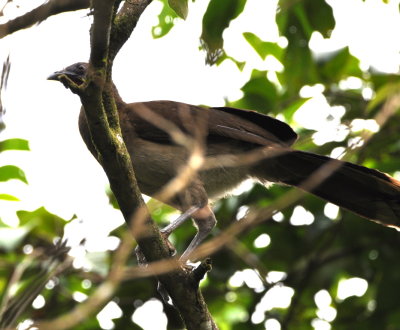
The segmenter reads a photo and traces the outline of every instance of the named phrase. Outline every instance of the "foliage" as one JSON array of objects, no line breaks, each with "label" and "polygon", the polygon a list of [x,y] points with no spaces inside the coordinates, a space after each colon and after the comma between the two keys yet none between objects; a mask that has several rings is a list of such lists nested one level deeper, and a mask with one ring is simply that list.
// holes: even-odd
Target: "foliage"
[{"label": "foliage", "polygon": [[187,17],[188,13],[188,1],[186,0],[168,0],[169,7],[173,9],[179,17],[183,18],[184,19]]},{"label": "foliage", "polygon": [[202,45],[207,50],[207,63],[212,64],[216,63],[223,53],[223,39],[222,35],[225,29],[229,26],[230,22],[238,16],[243,11],[246,1],[247,0],[211,0],[205,13],[203,19],[203,28],[201,38]]},{"label": "foliage", "polygon": [[[342,209],[336,216],[328,216],[326,202],[306,194],[299,202],[284,209],[281,214],[241,233],[231,244],[213,255],[213,269],[202,283],[202,289],[211,312],[222,329],[264,329],[266,319],[277,319],[284,329],[309,329],[315,320],[322,320],[336,329],[397,329],[400,318],[400,307],[396,289],[400,279],[400,272],[395,263],[400,259],[399,236],[396,231],[365,220]],[[343,107],[344,112],[339,122],[349,130],[344,138],[321,144],[315,143],[314,130],[296,127],[302,137],[296,147],[329,156],[337,148],[349,149],[357,138],[364,138],[365,131],[352,130],[351,125],[356,120],[376,119],[382,114],[382,110],[397,93],[400,82],[399,75],[381,73],[360,67],[360,61],[345,47],[319,58],[309,47],[310,38],[316,31],[328,38],[336,26],[331,7],[325,1],[306,0],[302,1],[280,0],[276,18],[279,34],[287,39],[287,47],[265,39],[247,31],[243,36],[262,60],[272,57],[282,64],[283,70],[276,73],[277,80],[273,80],[267,71],[254,69],[249,79],[242,87],[243,96],[227,105],[255,110],[284,118],[288,123],[296,125],[295,115],[309,100],[299,96],[299,91],[306,85],[323,87],[323,93],[330,105]],[[11,235],[11,229],[0,223],[0,249],[4,254],[0,265],[0,293],[6,288],[15,266],[25,260],[24,247],[31,245],[37,249],[49,247],[54,237],[61,237],[65,221],[42,208],[33,212],[19,211],[20,227]],[[105,278],[103,273],[110,268],[114,254],[110,251],[100,257],[103,267],[86,272],[73,268],[56,278],[54,287],[45,289],[42,293],[48,303],[39,310],[27,309],[24,318],[52,318],[68,312],[77,304],[73,297],[75,291],[91,296]],[[398,139],[400,113],[394,109],[382,128],[353,153],[349,155],[351,161],[381,170],[392,175],[400,169],[400,145]],[[208,64],[230,59],[223,56],[223,33],[245,8],[246,0],[211,0],[203,19],[202,44],[207,53]],[[258,184],[242,194],[217,202],[215,208],[219,229],[214,231],[215,235],[227,228],[237,217],[244,206],[265,207],[289,191],[286,187],[274,186],[268,189]],[[122,316],[114,320],[116,329],[140,328],[132,323],[131,316],[141,303],[159,295],[156,290],[156,279],[149,277],[142,279],[126,279],[116,292],[114,299],[122,311]],[[185,18],[187,14],[187,1],[163,1],[163,8],[159,16],[159,23],[153,30],[154,37],[162,37],[171,30],[177,17]],[[338,294],[340,282],[355,277],[366,280],[369,288],[361,295],[341,299]],[[284,286],[294,290],[288,307],[267,307],[262,303],[271,291]],[[170,237],[178,251],[183,251],[195,232],[188,222]],[[333,299],[326,307],[333,307],[337,314],[331,320],[321,314],[322,308],[316,304],[315,295],[323,289]],[[27,182],[22,170],[12,165],[0,166],[0,181],[15,179]],[[241,271],[249,272],[263,279],[256,288],[249,282],[234,284],[230,279]],[[293,225],[291,220],[299,206],[312,214],[313,220],[309,225]],[[171,330],[182,326],[176,311],[169,304],[162,302]],[[16,140],[0,141],[0,150],[28,150],[26,141]],[[153,217],[163,223],[174,211],[166,206],[153,210]],[[73,329],[89,329],[100,328],[96,317],[91,317]],[[341,83],[355,77],[360,83],[358,88],[343,88]],[[32,262],[31,267],[20,280],[23,285],[39,264]],[[256,245],[256,240],[267,233],[270,243],[263,247]],[[1,191],[0,198],[10,203],[18,198]],[[271,279],[273,272],[282,272],[283,277],[275,282]],[[110,235],[122,238],[124,229],[119,228]],[[127,261],[128,268],[136,264],[135,258],[132,254]],[[363,94],[367,88],[373,91],[371,100]],[[116,206],[114,198],[109,193],[110,201]],[[91,286],[84,285],[90,279]]]},{"label": "foliage", "polygon": [[[19,180],[25,183],[28,183],[25,174],[23,170],[16,166],[12,165],[5,165],[0,167],[0,182],[3,182],[14,179]],[[28,151],[29,149],[28,141],[21,139],[8,139],[6,140],[0,141],[0,153],[9,150],[15,150]],[[18,201],[18,198],[5,193],[0,194],[0,199],[12,201]]]},{"label": "foliage", "polygon": [[159,38],[164,36],[172,29],[174,25],[174,21],[178,16],[176,12],[169,6],[166,0],[160,0],[162,3],[162,9],[158,17],[158,24],[152,28],[152,34],[154,38]]}]

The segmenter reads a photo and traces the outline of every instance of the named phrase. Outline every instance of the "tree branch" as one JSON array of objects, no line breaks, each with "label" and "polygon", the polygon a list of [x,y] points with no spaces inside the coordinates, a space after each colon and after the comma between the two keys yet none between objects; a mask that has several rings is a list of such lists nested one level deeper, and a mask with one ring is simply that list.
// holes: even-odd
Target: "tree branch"
[{"label": "tree branch", "polygon": [[49,17],[60,13],[88,8],[90,4],[90,0],[51,0],[25,14],[7,22],[8,23],[0,24],[0,39],[19,30],[27,28],[32,26],[43,21]]},{"label": "tree branch", "polygon": [[[124,217],[148,262],[165,259],[170,257],[169,249],[156,226],[149,216],[136,181],[131,161],[122,137],[117,109],[112,91],[111,74],[112,62],[118,51],[129,37],[141,14],[151,0],[139,0],[126,2],[114,19],[115,23],[112,28],[113,17],[118,1],[93,0],[94,20],[91,30],[91,51],[89,68],[85,84],[77,88],[73,86],[72,90],[80,96],[85,113],[92,140],[98,153],[97,157],[108,177],[110,184]],[[217,329],[198,287],[198,280],[187,270],[181,267],[170,273],[160,275],[159,279],[168,292],[181,315],[188,329]],[[64,83],[71,84],[67,79]],[[113,31],[111,40],[109,34]]]},{"label": "tree branch", "polygon": [[109,58],[112,62],[123,45],[130,36],[132,32],[136,26],[139,19],[146,7],[150,4],[152,0],[133,0],[129,1],[125,1],[122,7],[116,16],[112,28],[111,33],[109,54]]}]

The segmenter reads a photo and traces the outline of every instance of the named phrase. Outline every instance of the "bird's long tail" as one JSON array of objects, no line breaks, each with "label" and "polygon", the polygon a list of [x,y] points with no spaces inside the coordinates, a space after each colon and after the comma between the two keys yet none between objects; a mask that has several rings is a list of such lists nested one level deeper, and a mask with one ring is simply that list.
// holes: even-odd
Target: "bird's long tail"
[{"label": "bird's long tail", "polygon": [[261,179],[275,182],[279,182],[300,188],[368,219],[384,224],[400,228],[400,182],[381,172],[347,162],[332,159],[328,157],[310,153],[291,150],[276,157],[263,160],[255,169],[256,176]]}]

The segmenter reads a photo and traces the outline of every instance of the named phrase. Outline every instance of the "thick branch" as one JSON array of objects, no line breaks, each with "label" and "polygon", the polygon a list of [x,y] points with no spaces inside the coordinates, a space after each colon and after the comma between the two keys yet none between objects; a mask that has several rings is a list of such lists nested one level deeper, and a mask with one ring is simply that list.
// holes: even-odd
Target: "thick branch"
[{"label": "thick branch", "polygon": [[150,4],[152,0],[134,0],[130,1],[125,1],[122,7],[116,16],[112,27],[111,34],[109,56],[111,62],[115,57],[121,48],[130,36],[132,32],[136,26],[139,19],[146,7]]},{"label": "thick branch", "polygon": [[94,20],[93,24],[91,28],[91,47],[90,62],[96,69],[100,68],[106,68],[106,62],[108,55],[108,50],[111,26],[112,12],[113,14],[114,1],[110,0],[105,1],[101,0],[93,0],[93,4]]},{"label": "thick branch", "polygon": [[[144,205],[134,174],[130,158],[123,140],[120,128],[116,105],[112,94],[111,75],[112,58],[108,58],[109,35],[114,7],[114,1],[93,0],[94,20],[91,32],[91,45],[92,45],[89,70],[86,84],[76,90],[81,99],[85,112],[92,140],[98,152],[97,158],[103,167],[106,173],[125,219],[133,230],[133,234],[148,262],[169,258],[169,250],[162,238],[158,229],[150,218]],[[180,312],[188,329],[213,329],[217,328],[209,313],[203,298],[198,288],[198,283],[188,271],[182,268],[178,268],[173,272],[158,277],[170,295],[175,305]],[[146,0],[139,0],[134,3],[126,2],[120,12],[124,19],[132,22],[128,24],[130,32],[118,37],[118,42],[111,42],[116,48],[115,55],[128,38],[136,23],[141,13],[150,1]],[[135,12],[136,8],[140,12]]]},{"label": "thick branch", "polygon": [[43,21],[49,17],[60,13],[88,8],[90,4],[90,0],[51,0],[25,14],[5,23],[0,25],[0,39],[19,30],[27,28],[32,26]]}]

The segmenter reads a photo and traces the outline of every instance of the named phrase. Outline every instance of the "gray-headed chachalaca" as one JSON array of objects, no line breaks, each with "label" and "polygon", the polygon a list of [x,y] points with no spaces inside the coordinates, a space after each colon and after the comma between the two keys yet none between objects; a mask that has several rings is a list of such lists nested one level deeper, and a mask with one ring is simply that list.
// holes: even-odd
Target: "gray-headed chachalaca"
[{"label": "gray-headed chachalaca", "polygon": [[[257,112],[226,107],[214,108],[207,108],[170,101],[157,101],[126,104],[113,86],[123,137],[130,155],[139,186],[143,193],[153,197],[162,186],[169,182],[186,163],[190,153],[185,146],[174,143],[171,135],[156,123],[156,117],[166,119],[190,137],[201,138],[204,143],[206,157],[214,157],[216,166],[201,170],[191,179],[190,183],[171,200],[166,202],[184,213],[177,220],[162,231],[167,235],[187,218],[192,217],[197,225],[198,232],[183,255],[183,259],[187,259],[189,255],[211,231],[217,221],[209,205],[209,200],[217,199],[225,195],[233,188],[246,179],[253,178],[263,183],[276,182],[299,187],[368,219],[387,225],[400,227],[400,182],[379,171],[315,154],[291,149],[297,135],[287,124]],[[60,81],[60,76],[65,75],[78,85],[83,84],[89,64],[83,62],[74,64],[52,74],[48,79]],[[97,154],[92,143],[84,111],[80,111],[79,128],[84,141],[94,156]],[[302,184],[319,169],[324,169],[327,164],[325,178],[312,187]],[[243,155],[252,151],[260,157],[254,162],[246,162]],[[153,112],[157,116],[151,120],[143,114],[144,108]],[[333,164],[333,170],[329,170],[329,164]],[[218,159],[226,161],[218,164]]]}]

